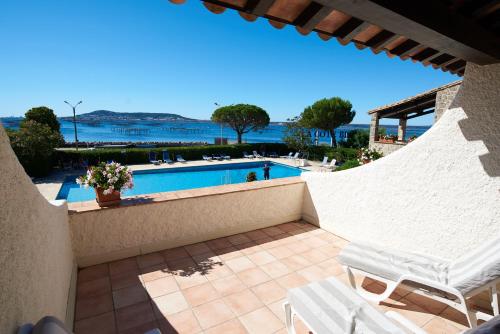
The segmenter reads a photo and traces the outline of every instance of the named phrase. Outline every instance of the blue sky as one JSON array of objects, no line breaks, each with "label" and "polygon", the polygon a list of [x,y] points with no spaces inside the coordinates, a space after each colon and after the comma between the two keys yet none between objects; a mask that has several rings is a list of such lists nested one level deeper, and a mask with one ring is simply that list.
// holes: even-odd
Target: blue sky
[{"label": "blue sky", "polygon": [[[458,79],[453,75],[407,61],[389,58],[384,54],[375,55],[368,49],[360,51],[352,45],[342,46],[334,40],[325,43],[313,33],[306,37],[298,34],[292,26],[278,31],[262,18],[253,23],[246,22],[235,12],[229,10],[220,15],[211,14],[198,0],[189,0],[183,5],[174,5],[166,0],[3,0],[0,13],[0,116],[19,116],[32,106],[46,105],[54,109],[58,116],[70,115],[70,109],[62,102],[66,99],[75,102],[83,98],[79,113],[102,109],[121,111],[171,112],[194,118],[209,119],[215,104],[248,103],[259,105],[267,110],[273,121],[280,121],[300,113],[306,106],[323,97],[339,96],[350,100],[357,112],[354,123],[369,123],[368,110]],[[432,124],[432,116],[413,119],[411,125]]]}]

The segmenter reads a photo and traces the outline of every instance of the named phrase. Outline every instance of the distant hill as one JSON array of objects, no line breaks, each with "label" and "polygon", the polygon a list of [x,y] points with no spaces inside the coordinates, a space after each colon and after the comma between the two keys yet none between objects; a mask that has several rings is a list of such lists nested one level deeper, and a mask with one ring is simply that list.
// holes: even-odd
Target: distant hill
[{"label": "distant hill", "polygon": [[[187,118],[183,116],[177,114],[167,113],[158,113],[136,112],[124,113],[126,112],[117,112],[105,110],[97,110],[95,111],[78,115],[77,116],[78,121],[115,120],[153,120],[176,121],[195,121],[195,119]],[[61,117],[61,119],[68,120],[72,120],[71,116],[67,117]]]}]

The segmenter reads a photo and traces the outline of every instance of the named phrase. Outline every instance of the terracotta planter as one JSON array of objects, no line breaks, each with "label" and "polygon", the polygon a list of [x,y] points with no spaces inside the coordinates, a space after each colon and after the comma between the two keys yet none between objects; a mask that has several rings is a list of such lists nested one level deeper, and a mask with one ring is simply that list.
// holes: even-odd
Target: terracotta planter
[{"label": "terracotta planter", "polygon": [[120,203],[121,199],[121,194],[119,191],[115,191],[112,193],[107,195],[103,193],[104,189],[100,188],[95,188],[96,196],[96,200],[99,206],[102,207],[112,206],[117,205]]},{"label": "terracotta planter", "polygon": [[371,161],[370,159],[364,159],[362,160],[364,165],[365,164],[372,162]]},{"label": "terracotta planter", "polygon": [[386,143],[391,144],[395,142],[395,140],[391,139],[379,139],[379,142],[384,143]]}]

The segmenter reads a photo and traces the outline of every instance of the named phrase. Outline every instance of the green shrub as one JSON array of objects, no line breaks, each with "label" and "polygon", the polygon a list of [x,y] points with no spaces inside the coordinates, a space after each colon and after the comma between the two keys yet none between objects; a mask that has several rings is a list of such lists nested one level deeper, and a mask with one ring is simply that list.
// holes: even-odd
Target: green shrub
[{"label": "green shrub", "polygon": [[369,143],[369,130],[361,129],[356,129],[348,132],[346,142],[342,144],[346,147],[356,148],[360,148],[367,147]]},{"label": "green shrub", "polygon": [[28,175],[38,177],[47,175],[50,172],[53,162],[54,149],[60,144],[63,139],[59,132],[51,130],[50,126],[31,120],[23,121],[19,131],[9,131],[8,133],[12,147],[18,159]]},{"label": "green shrub", "polygon": [[335,169],[335,171],[347,170],[348,169],[354,168],[360,166],[358,159],[352,159],[346,161],[340,166]]},{"label": "green shrub", "polygon": [[348,160],[356,159],[358,156],[358,150],[354,148],[348,148],[342,147],[334,148],[322,145],[316,146],[309,147],[309,160],[321,161],[325,155],[330,159],[335,159],[339,162],[344,162]]},{"label": "green shrub", "polygon": [[178,147],[150,148],[105,149],[81,150],[61,150],[57,151],[58,159],[64,161],[74,161],[87,160],[91,164],[95,164],[100,161],[106,161],[111,160],[126,164],[140,164],[149,163],[149,152],[153,151],[157,154],[158,159],[162,159],[162,151],[167,150],[171,159],[175,158],[179,153],[185,160],[201,160],[203,155],[211,155],[223,153],[229,155],[233,158],[243,158],[243,151],[250,153],[254,150],[268,154],[272,152],[282,155],[289,153],[286,144],[276,143],[257,143],[255,144],[223,145],[210,145],[200,146]]}]

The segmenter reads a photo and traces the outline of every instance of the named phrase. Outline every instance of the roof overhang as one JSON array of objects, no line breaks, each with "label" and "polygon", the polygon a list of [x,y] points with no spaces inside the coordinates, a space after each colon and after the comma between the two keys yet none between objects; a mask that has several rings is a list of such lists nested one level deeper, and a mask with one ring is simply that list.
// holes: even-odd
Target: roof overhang
[{"label": "roof overhang", "polygon": [[[219,15],[228,8],[238,11],[241,17],[249,21],[254,21],[259,17],[268,19],[272,26],[279,29],[288,24],[294,25],[300,33],[306,35],[314,31],[324,40],[335,38],[343,45],[353,42],[359,49],[370,48],[375,54],[384,51],[391,57],[397,56],[404,60],[410,59],[414,61],[460,75],[464,73],[466,62],[471,62],[482,65],[500,62],[500,3],[496,0],[469,1],[465,0],[422,0],[416,1],[402,0],[217,0],[206,0],[202,2],[211,11]],[[186,0],[170,0],[175,3],[182,3]]]}]

